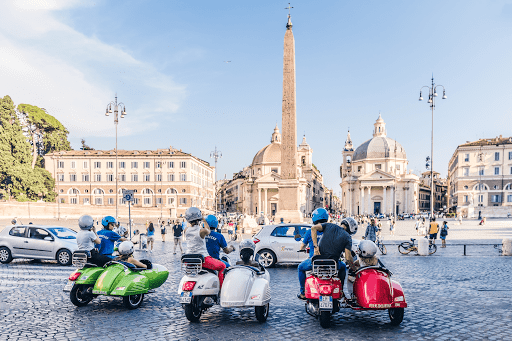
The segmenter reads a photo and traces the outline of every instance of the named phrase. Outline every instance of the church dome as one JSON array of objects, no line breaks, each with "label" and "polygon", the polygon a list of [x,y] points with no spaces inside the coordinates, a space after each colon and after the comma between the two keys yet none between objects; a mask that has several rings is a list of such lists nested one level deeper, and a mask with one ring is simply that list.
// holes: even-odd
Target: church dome
[{"label": "church dome", "polygon": [[[406,154],[404,149],[401,144],[386,136],[386,132],[385,123],[380,114],[374,125],[374,129],[373,138],[360,145],[353,154],[352,161],[367,159],[382,158],[391,158],[406,159]],[[395,153],[395,147],[396,149],[396,156]]]},{"label": "church dome", "polygon": [[277,123],[271,138],[271,143],[264,147],[257,153],[253,159],[252,165],[256,165],[270,163],[281,163],[281,135],[278,128]]}]

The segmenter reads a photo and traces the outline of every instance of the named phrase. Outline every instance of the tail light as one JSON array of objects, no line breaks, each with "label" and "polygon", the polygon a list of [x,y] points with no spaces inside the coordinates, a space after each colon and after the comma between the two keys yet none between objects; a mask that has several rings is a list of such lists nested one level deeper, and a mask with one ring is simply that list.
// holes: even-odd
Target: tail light
[{"label": "tail light", "polygon": [[196,282],[194,281],[188,281],[184,283],[182,289],[184,291],[192,291],[195,286]]},{"label": "tail light", "polygon": [[332,290],[331,286],[325,285],[324,286],[320,286],[320,295],[331,295],[332,291]]},{"label": "tail light", "polygon": [[79,272],[75,272],[71,274],[68,279],[71,281],[75,281],[80,277],[81,273]]},{"label": "tail light", "polygon": [[256,244],[261,241],[257,238],[253,238],[253,242]]}]

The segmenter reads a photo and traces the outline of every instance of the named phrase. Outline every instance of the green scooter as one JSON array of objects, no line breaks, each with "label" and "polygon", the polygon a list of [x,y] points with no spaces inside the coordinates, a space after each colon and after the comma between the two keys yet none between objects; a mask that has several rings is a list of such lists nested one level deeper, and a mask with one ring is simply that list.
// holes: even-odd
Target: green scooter
[{"label": "green scooter", "polygon": [[169,275],[168,269],[161,265],[153,264],[148,260],[141,260],[148,268],[136,268],[133,264],[117,261],[111,261],[106,263],[104,267],[99,267],[94,264],[87,263],[87,251],[74,251],[72,259],[73,263],[78,269],[69,276],[69,280],[64,289],[65,292],[70,292],[70,300],[76,306],[81,307],[86,305],[99,295],[122,297],[124,305],[129,309],[136,309],[141,305],[145,294],[155,292],[152,290],[161,286],[167,279]]}]

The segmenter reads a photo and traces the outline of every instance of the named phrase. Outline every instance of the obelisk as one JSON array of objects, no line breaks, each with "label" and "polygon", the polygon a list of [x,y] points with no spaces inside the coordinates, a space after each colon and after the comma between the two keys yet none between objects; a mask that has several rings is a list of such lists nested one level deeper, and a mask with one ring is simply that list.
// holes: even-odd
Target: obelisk
[{"label": "obelisk", "polygon": [[294,39],[292,29],[291,17],[289,13],[284,40],[283,90],[282,111],[282,130],[281,157],[281,178],[278,185],[279,194],[279,198],[276,215],[276,222],[283,218],[285,223],[290,222],[294,223],[303,221],[303,216],[299,208],[299,184],[297,170],[297,152],[296,129],[296,94],[295,71],[295,58]]}]

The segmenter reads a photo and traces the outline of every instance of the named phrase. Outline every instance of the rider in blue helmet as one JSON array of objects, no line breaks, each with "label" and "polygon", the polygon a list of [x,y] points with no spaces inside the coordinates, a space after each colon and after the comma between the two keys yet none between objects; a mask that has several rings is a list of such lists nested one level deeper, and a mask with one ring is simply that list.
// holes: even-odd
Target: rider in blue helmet
[{"label": "rider in blue helmet", "polygon": [[206,243],[206,247],[208,252],[211,257],[221,261],[229,268],[229,263],[225,262],[224,260],[220,259],[220,249],[222,249],[224,253],[228,254],[233,251],[234,251],[234,247],[232,245],[228,247],[228,246],[224,237],[220,232],[220,229],[218,229],[218,219],[213,215],[209,215],[204,219],[207,223],[211,230],[210,234],[205,237]]},{"label": "rider in blue helmet", "polygon": [[101,241],[99,248],[99,254],[100,254],[113,258],[112,253],[113,255],[114,249],[114,243],[118,241],[127,241],[128,239],[120,236],[120,235],[112,230],[118,226],[117,222],[115,218],[111,216],[105,216],[102,220],[103,229],[97,233]]}]

